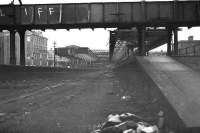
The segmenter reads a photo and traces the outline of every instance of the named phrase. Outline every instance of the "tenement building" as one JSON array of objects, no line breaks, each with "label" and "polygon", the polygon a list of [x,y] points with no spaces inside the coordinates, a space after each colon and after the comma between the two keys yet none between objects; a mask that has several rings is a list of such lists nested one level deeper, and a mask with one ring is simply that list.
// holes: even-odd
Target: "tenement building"
[{"label": "tenement building", "polygon": [[[42,32],[38,31],[27,31],[25,35],[25,49],[26,65],[31,66],[47,66],[47,38],[42,35]],[[0,33],[0,64],[4,64],[9,65],[10,63],[10,34],[8,31],[4,31]],[[15,43],[16,65],[19,65],[20,61],[20,42],[19,35],[17,32],[15,35]]]}]

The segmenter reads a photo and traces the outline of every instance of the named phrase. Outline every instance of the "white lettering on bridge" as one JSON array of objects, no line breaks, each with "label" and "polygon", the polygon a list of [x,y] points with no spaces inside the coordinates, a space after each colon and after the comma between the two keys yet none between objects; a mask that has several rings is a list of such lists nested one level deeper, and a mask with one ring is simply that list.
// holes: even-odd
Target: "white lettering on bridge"
[{"label": "white lettering on bridge", "polygon": [[42,11],[43,12],[42,8],[38,8],[38,13],[39,19],[41,16]]},{"label": "white lettering on bridge", "polygon": [[1,18],[2,16],[6,16],[5,15],[2,10],[1,8],[0,10],[0,14]]},{"label": "white lettering on bridge", "polygon": [[55,8],[49,8],[49,14],[51,15],[55,12],[54,9]]},{"label": "white lettering on bridge", "polygon": [[28,13],[26,8],[24,8],[24,10],[27,17],[28,15]]}]

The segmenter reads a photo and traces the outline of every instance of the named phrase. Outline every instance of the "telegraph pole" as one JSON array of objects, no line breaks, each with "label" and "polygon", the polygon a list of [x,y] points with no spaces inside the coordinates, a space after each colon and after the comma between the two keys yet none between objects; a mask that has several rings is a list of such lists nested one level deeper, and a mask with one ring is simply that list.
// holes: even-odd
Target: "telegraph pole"
[{"label": "telegraph pole", "polygon": [[55,50],[56,44],[55,40],[53,44],[54,44],[54,68],[56,65],[56,60],[55,56],[56,52],[55,53],[56,48]]}]

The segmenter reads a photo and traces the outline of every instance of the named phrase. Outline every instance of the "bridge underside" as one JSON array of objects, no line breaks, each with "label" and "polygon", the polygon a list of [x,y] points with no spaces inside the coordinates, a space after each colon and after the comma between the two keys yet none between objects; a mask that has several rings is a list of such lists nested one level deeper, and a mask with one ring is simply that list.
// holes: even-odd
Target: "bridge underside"
[{"label": "bridge underside", "polygon": [[138,48],[139,55],[145,55],[151,50],[164,44],[168,44],[170,46],[168,49],[168,55],[174,54],[175,56],[177,53],[178,48],[177,45],[178,45],[177,40],[177,34],[174,34],[175,42],[177,42],[172,45],[171,43],[172,39],[172,31],[176,31],[177,33],[177,29],[155,29],[142,28],[144,29],[137,28],[139,29],[134,28],[136,29],[128,30],[119,30],[111,31],[110,36],[110,60],[112,57],[113,53],[117,40],[124,41],[126,40],[128,49],[131,49]]}]

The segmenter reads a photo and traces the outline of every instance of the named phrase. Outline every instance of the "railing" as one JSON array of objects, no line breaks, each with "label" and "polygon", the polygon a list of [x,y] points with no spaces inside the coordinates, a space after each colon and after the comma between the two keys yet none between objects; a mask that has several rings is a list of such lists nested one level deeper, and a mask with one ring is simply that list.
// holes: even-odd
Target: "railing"
[{"label": "railing", "polygon": [[178,56],[200,56],[200,45],[195,45],[193,46],[179,49],[178,52]]}]

